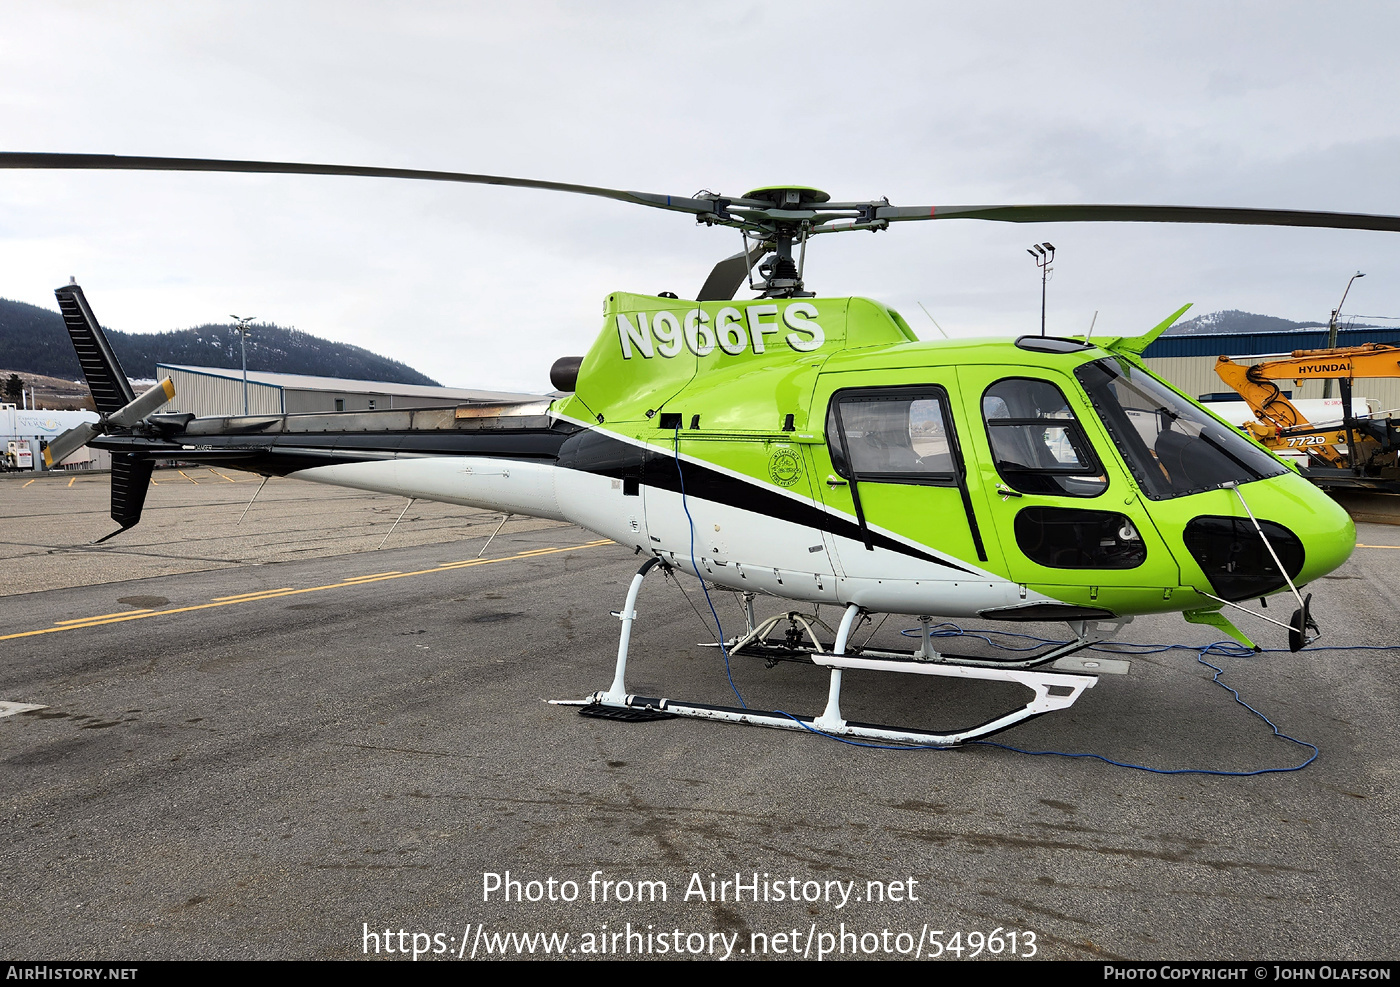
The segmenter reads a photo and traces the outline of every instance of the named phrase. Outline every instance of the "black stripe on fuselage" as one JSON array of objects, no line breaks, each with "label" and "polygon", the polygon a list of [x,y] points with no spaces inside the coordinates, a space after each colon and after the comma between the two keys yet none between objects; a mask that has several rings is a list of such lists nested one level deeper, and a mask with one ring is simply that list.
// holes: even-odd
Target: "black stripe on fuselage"
[{"label": "black stripe on fuselage", "polygon": [[281,476],[316,467],[409,457],[472,456],[552,463],[557,459],[561,446],[579,427],[563,421],[553,427],[537,429],[490,429],[383,432],[300,432],[257,435],[177,434],[157,446],[141,438],[113,437],[97,440],[92,444],[124,451],[144,450],[155,457],[226,466],[263,474]]},{"label": "black stripe on fuselage", "polygon": [[[574,435],[561,447],[558,466],[621,479],[635,479],[641,484],[715,502],[827,532],[862,543],[865,537],[857,523],[824,511],[808,502],[780,494],[758,481],[743,479],[691,461],[682,461],[684,484],[674,455],[664,450],[631,444],[596,429]],[[972,575],[973,571],[873,531],[869,535],[872,545]]]},{"label": "black stripe on fuselage", "polygon": [[[578,471],[625,480],[699,498],[806,526],[862,543],[865,536],[856,522],[822,510],[810,502],[782,495],[757,481],[735,477],[702,464],[683,462],[684,489],[674,456],[666,451],[623,440],[599,429],[587,429],[563,420],[548,428],[447,430],[391,432],[300,432],[265,435],[174,435],[158,449],[140,438],[110,437],[92,443],[126,451],[138,451],[143,444],[150,454],[163,458],[226,466],[278,477],[315,467],[417,456],[476,456],[528,462],[543,462]],[[974,574],[971,570],[872,530],[869,534],[872,545],[960,572]],[[194,447],[173,449],[174,443]]]}]

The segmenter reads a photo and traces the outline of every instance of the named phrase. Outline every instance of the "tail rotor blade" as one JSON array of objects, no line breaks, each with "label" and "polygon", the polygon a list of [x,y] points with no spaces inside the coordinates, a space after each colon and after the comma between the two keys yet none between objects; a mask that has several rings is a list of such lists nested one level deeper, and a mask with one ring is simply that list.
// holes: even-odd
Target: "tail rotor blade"
[{"label": "tail rotor blade", "polygon": [[94,438],[103,434],[103,430],[96,423],[83,423],[57,436],[44,450],[45,465],[50,468],[66,459]]},{"label": "tail rotor blade", "polygon": [[130,427],[158,409],[175,397],[175,391],[171,378],[167,377],[146,391],[129,403],[108,417],[107,422],[111,425],[119,427]]},{"label": "tail rotor blade", "polygon": [[115,412],[96,423],[84,423],[59,435],[44,451],[46,465],[51,467],[61,462],[92,440],[107,433],[112,427],[125,428],[133,426],[175,397],[175,392],[172,380],[167,377]]}]

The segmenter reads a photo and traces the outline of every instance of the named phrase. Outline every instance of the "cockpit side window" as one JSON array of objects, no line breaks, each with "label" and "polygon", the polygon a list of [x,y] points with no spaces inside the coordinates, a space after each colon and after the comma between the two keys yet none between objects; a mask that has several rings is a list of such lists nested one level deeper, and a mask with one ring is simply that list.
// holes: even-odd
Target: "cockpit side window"
[{"label": "cockpit side window", "polygon": [[843,477],[872,481],[953,485],[957,482],[956,447],[947,413],[947,394],[939,387],[897,388],[838,393],[829,408],[828,434],[838,438],[832,442],[833,465]]},{"label": "cockpit side window", "polygon": [[1142,370],[1119,360],[1108,359],[1082,365],[1075,373],[1142,490],[1150,499],[1161,500],[1286,473],[1286,466]]},{"label": "cockpit side window", "polygon": [[991,385],[983,394],[982,409],[996,470],[1009,487],[1021,493],[1095,497],[1108,488],[1107,476],[1061,390],[1047,380],[1031,378],[1006,378]]}]

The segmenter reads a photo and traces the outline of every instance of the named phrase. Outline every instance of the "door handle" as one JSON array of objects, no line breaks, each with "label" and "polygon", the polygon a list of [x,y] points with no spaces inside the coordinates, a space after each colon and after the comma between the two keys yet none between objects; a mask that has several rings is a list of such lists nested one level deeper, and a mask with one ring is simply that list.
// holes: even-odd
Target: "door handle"
[{"label": "door handle", "polygon": [[1010,488],[1002,483],[998,483],[996,487],[996,493],[1000,495],[1004,499],[1012,497],[1020,498],[1023,494]]},{"label": "door handle", "polygon": [[848,485],[847,481],[839,478],[833,475],[829,475],[826,482],[829,487],[845,486]]}]

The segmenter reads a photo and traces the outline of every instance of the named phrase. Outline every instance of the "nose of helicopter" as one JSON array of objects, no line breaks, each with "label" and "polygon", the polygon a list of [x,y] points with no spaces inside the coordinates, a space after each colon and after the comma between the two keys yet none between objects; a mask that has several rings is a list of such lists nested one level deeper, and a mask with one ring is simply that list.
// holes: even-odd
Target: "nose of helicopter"
[{"label": "nose of helicopter", "polygon": [[1314,488],[1306,519],[1296,520],[1294,529],[1304,544],[1305,560],[1298,582],[1307,582],[1331,572],[1347,561],[1356,545],[1356,531],[1354,522],[1344,509],[1328,495]]},{"label": "nose of helicopter", "polygon": [[1287,591],[1287,576],[1299,587],[1329,573],[1345,563],[1355,546],[1355,527],[1350,517],[1334,500],[1304,478],[1291,472],[1239,486],[1229,484],[1212,496],[1219,511],[1198,514],[1183,529],[1183,541],[1191,559],[1199,566],[1216,597],[1237,601]]},{"label": "nose of helicopter", "polygon": [[1258,514],[1262,518],[1267,517],[1288,528],[1301,541],[1304,552],[1303,566],[1294,581],[1301,585],[1332,572],[1346,562],[1356,545],[1356,532],[1354,522],[1344,509],[1327,494],[1299,475],[1291,474],[1268,481],[1271,502],[1267,514]]}]

